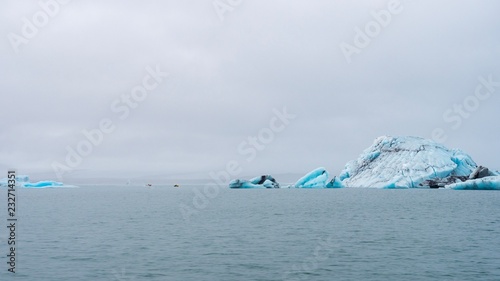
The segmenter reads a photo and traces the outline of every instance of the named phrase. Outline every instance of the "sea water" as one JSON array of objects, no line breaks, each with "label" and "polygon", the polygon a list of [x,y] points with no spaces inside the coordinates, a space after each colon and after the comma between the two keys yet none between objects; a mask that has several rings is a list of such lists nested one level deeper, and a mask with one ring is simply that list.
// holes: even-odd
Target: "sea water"
[{"label": "sea water", "polygon": [[0,237],[0,280],[232,280],[500,280],[500,192],[494,191],[340,189],[273,189],[235,190],[188,186],[150,186],[83,186],[79,188],[17,189],[17,221],[16,274],[7,272],[7,189],[0,189],[1,222]]}]

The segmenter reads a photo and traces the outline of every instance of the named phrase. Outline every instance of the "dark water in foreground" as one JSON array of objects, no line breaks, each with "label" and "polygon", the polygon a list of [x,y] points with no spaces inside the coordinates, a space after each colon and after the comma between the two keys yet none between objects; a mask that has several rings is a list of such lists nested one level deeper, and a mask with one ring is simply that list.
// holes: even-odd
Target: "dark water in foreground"
[{"label": "dark water in foreground", "polygon": [[[17,241],[18,239],[16,276],[7,273],[6,189],[0,189],[1,234],[0,280],[236,280],[500,280],[500,192],[488,191],[344,189],[332,190],[222,190],[213,198],[192,201],[196,194],[192,186],[175,189],[170,187],[89,186],[73,189],[19,190]],[[183,216],[179,206],[196,212]]]}]

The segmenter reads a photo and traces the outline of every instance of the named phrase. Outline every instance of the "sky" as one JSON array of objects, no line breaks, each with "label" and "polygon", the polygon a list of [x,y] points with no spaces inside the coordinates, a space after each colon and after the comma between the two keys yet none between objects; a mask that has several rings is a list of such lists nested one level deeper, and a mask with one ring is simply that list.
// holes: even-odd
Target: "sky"
[{"label": "sky", "polygon": [[348,161],[354,159],[380,135],[410,135],[434,139],[451,148],[459,148],[470,154],[477,163],[500,170],[500,110],[500,2],[492,0],[470,1],[377,1],[266,1],[262,0],[104,1],[59,0],[23,1],[7,0],[0,3],[0,79],[1,93],[0,128],[0,171],[15,168],[19,173],[66,181],[77,178],[134,177],[236,178],[268,174],[303,174],[322,165],[333,175],[338,175]]}]

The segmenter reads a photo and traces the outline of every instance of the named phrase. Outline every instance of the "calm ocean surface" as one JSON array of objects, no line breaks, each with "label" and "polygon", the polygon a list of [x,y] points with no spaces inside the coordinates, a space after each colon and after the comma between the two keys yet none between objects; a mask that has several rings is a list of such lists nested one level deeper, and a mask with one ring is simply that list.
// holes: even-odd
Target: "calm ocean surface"
[{"label": "calm ocean surface", "polygon": [[222,189],[214,197],[214,189],[207,190],[210,198],[200,199],[204,187],[185,186],[178,188],[155,186],[151,188],[140,186],[83,186],[79,188],[53,189],[18,189],[17,266],[15,275],[7,272],[6,188],[0,189],[1,227],[0,280],[211,280],[481,280],[500,280],[500,192],[490,191],[416,190],[341,189],[315,190],[294,189],[272,190],[236,190]]}]

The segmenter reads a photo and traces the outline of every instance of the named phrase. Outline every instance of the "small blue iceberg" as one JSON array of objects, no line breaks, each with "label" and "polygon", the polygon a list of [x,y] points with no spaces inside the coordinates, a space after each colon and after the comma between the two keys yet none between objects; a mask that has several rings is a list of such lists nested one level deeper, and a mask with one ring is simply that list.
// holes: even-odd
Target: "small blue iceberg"
[{"label": "small blue iceberg", "polygon": [[[16,186],[18,187],[29,188],[45,188],[66,187],[75,187],[77,186],[70,185],[66,185],[60,182],[48,180],[46,180],[35,182],[30,182],[29,176],[25,175],[16,175]],[[7,187],[8,183],[8,179],[6,178],[2,178],[4,179],[0,179],[0,187]]]},{"label": "small blue iceberg", "polygon": [[241,179],[232,180],[229,184],[229,188],[234,188],[232,189],[238,188],[242,189],[251,188],[280,188],[279,184],[272,176],[268,175],[261,175],[263,176],[252,178],[254,179],[246,180],[239,180]]},{"label": "small blue iceberg", "polygon": [[325,168],[319,167],[308,173],[304,176],[299,179],[292,187],[299,188],[339,188],[343,187],[343,186],[339,179],[335,177],[328,182],[329,175]]}]

